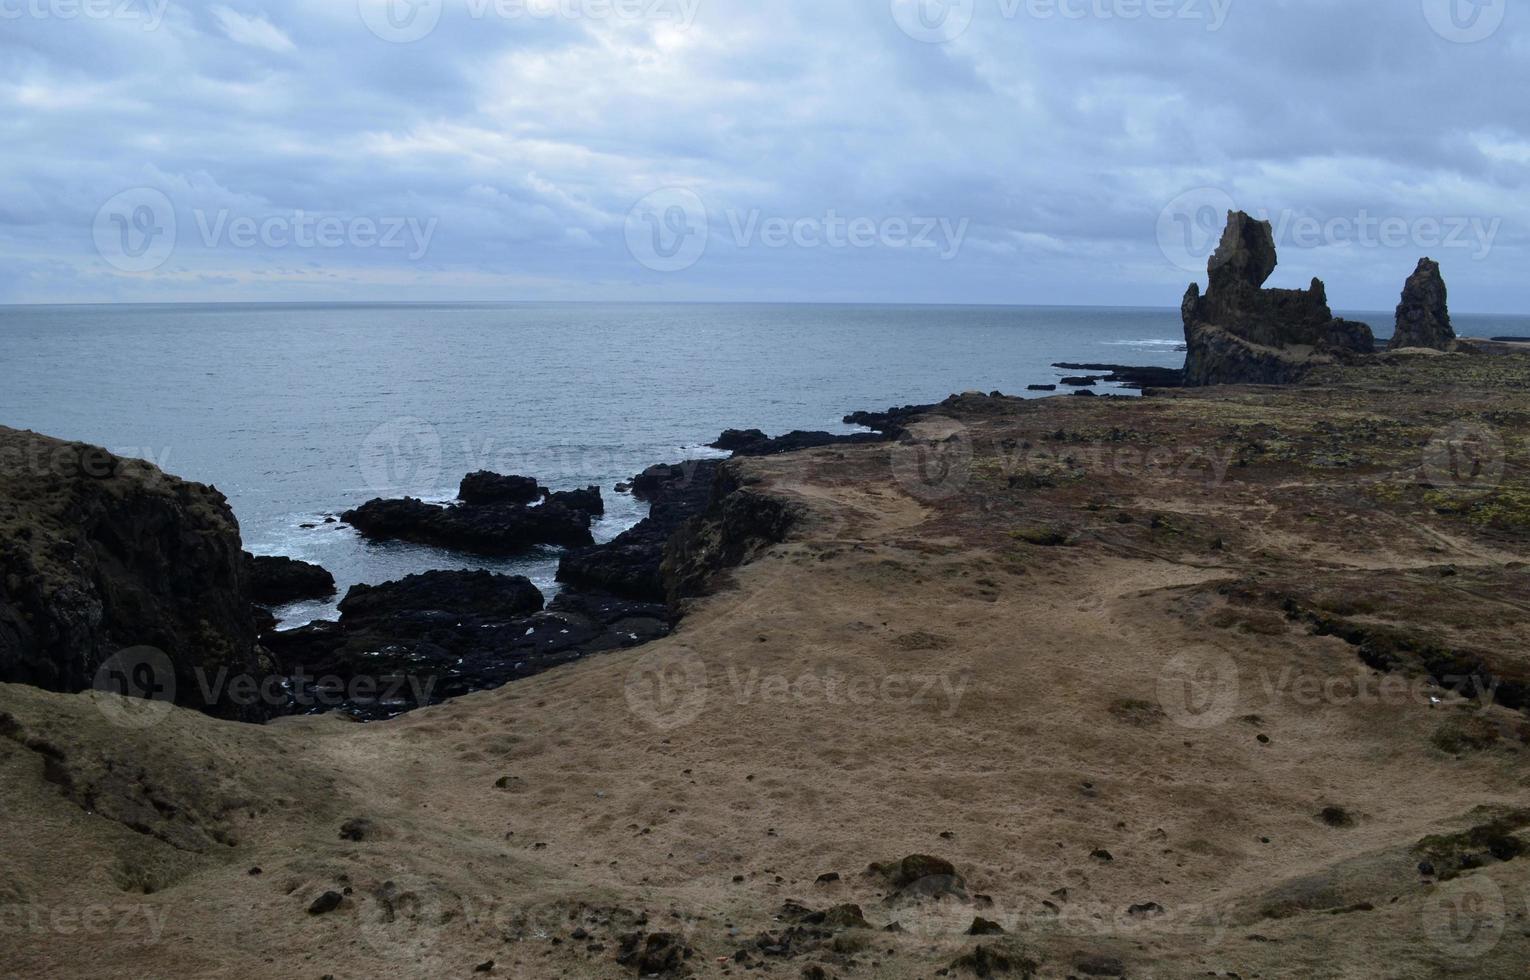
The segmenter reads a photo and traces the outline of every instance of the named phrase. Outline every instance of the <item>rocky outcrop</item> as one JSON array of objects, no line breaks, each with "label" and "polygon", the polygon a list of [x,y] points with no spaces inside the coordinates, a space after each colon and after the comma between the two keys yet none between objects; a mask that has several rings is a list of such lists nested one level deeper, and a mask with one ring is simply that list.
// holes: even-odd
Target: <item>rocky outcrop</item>
[{"label": "rocky outcrop", "polygon": [[1455,347],[1456,334],[1452,326],[1448,306],[1447,289],[1438,263],[1426,257],[1420,260],[1416,269],[1405,285],[1401,301],[1396,312],[1396,327],[1394,335],[1388,346],[1390,350],[1409,348],[1425,348],[1448,351]]},{"label": "rocky outcrop", "polygon": [[174,701],[228,718],[261,720],[261,706],[234,704],[212,680],[221,674],[261,676],[270,672],[258,655],[238,525],[223,495],[217,489],[171,477],[147,462],[119,458],[99,448],[0,427],[0,681],[25,683],[55,691],[74,692],[92,687],[100,668],[121,651],[147,647],[159,650],[175,678],[138,676],[127,680],[146,684],[147,693],[174,691]]},{"label": "rocky outcrop", "polygon": [[336,593],[336,583],[331,573],[318,565],[279,556],[257,556],[244,552],[242,558],[244,574],[251,600],[264,606],[276,606],[305,600],[326,598]]},{"label": "rocky outcrop", "polygon": [[545,492],[534,478],[501,475],[486,471],[480,471],[468,475],[461,481],[458,499],[468,504],[480,505],[501,503],[528,504],[537,501]]},{"label": "rocky outcrop", "polygon": [[882,442],[896,438],[901,434],[906,423],[935,407],[930,405],[912,405],[880,412],[856,412],[844,417],[843,422],[848,425],[857,425],[873,430],[869,432],[841,433],[796,430],[773,438],[758,429],[727,429],[710,447],[731,452],[737,457],[763,457],[803,450],[835,446],[848,446]]},{"label": "rocky outcrop", "polygon": [[853,445],[883,441],[886,437],[877,433],[857,433],[839,434],[822,431],[808,431],[796,430],[777,437],[769,437],[759,430],[726,430],[711,447],[727,450],[740,457],[761,457],[802,450],[838,445]]},{"label": "rocky outcrop", "polygon": [[289,712],[320,713],[339,709],[364,720],[379,719],[477,691],[491,689],[598,652],[639,645],[668,634],[674,620],[665,604],[636,602],[605,595],[561,595],[544,609],[542,593],[526,578],[486,572],[435,571],[378,586],[355,586],[341,603],[338,623],[317,622],[296,630],[268,634],[263,641],[279,655],[291,676]]},{"label": "rocky outcrop", "polygon": [[[1150,388],[1173,388],[1182,387],[1184,382],[1184,370],[1178,369],[1098,363],[1081,363],[1062,362],[1051,365],[1058,369],[1097,372],[1101,373],[1088,375],[1084,380],[1117,384],[1126,389],[1139,390]],[[1029,390],[1056,390],[1055,386],[1031,386]],[[1063,378],[1060,383],[1067,386],[1073,379]]]},{"label": "rocky outcrop", "polygon": [[540,611],[544,605],[544,595],[525,577],[498,575],[482,570],[473,572],[432,571],[378,586],[358,585],[351,588],[338,607],[347,626],[397,618],[402,611],[425,610],[455,616],[477,615],[513,619]]},{"label": "rocky outcrop", "polygon": [[1297,380],[1315,365],[1354,360],[1375,350],[1374,338],[1369,326],[1333,317],[1322,281],[1315,278],[1307,290],[1263,289],[1277,263],[1272,225],[1240,212],[1231,213],[1220,245],[1208,263],[1209,287],[1203,296],[1198,284],[1191,285],[1181,306],[1188,348],[1184,381],[1187,386],[1242,383],[1283,384]]},{"label": "rocky outcrop", "polygon": [[714,487],[713,502],[704,514],[689,521],[667,542],[660,571],[668,600],[672,603],[713,592],[719,575],[748,561],[763,549],[784,541],[797,518],[797,512],[782,499],[740,487],[731,469],[722,467]]},{"label": "rocky outcrop", "polygon": [[731,429],[725,430],[721,435],[710,447],[719,450],[733,452],[766,442],[769,438],[765,432],[756,428],[747,430]]},{"label": "rocky outcrop", "polygon": [[536,506],[507,503],[447,506],[432,505],[411,497],[399,500],[373,500],[342,515],[342,520],[364,536],[376,540],[403,540],[478,554],[498,556],[522,553],[540,545],[579,547],[592,544],[591,514],[551,502]]},{"label": "rocky outcrop", "polygon": [[605,507],[599,486],[591,486],[586,488],[565,491],[547,492],[545,498],[546,503],[561,505],[572,511],[582,512],[594,516],[604,516]]},{"label": "rocky outcrop", "polygon": [[633,479],[632,495],[650,503],[650,516],[608,543],[570,552],[562,557],[557,574],[558,580],[576,589],[610,593],[632,599],[656,602],[665,602],[668,593],[661,570],[668,541],[689,520],[704,513],[712,500],[712,489],[720,464],[719,460],[692,460],[680,464],[653,466]]}]

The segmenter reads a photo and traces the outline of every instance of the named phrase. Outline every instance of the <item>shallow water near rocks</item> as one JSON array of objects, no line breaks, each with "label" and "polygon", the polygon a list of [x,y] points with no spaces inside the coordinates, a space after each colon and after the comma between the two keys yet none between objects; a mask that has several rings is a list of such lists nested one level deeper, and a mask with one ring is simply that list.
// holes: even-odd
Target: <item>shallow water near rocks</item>
[{"label": "shallow water near rocks", "polygon": [[[647,508],[612,488],[649,465],[712,453],[702,447],[726,427],[849,430],[839,419],[849,411],[940,400],[952,392],[975,389],[1019,394],[1070,373],[1049,366],[1058,360],[1177,367],[1183,362],[1177,309],[784,305],[508,304],[415,305],[225,304],[0,307],[6,383],[0,386],[0,424],[101,444],[119,454],[144,457],[177,475],[215,485],[229,497],[249,550],[319,562],[333,572],[341,590],[436,568],[481,568],[527,575],[546,592],[554,592],[555,548],[510,559],[483,559],[404,543],[370,544],[328,518],[373,497],[409,495],[449,501],[462,475],[479,468],[533,476],[554,489],[600,485],[609,511],[594,532],[604,542],[641,519]],[[1461,319],[1461,333],[1530,333],[1528,322],[1511,318]],[[282,609],[286,624],[335,615],[333,600]],[[1354,314],[1384,330],[1383,314]]]}]

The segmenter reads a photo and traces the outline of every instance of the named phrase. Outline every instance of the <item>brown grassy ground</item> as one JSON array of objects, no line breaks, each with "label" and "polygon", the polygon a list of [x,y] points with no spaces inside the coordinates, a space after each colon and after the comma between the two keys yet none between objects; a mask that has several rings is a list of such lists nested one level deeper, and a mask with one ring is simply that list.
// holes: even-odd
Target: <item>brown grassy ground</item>
[{"label": "brown grassy ground", "polygon": [[[308,718],[252,729],[177,710],[143,729],[120,726],[113,701],[1,686],[0,974],[23,976],[635,977],[615,960],[621,933],[672,932],[694,951],[686,966],[702,977],[760,973],[725,959],[746,946],[771,976],[932,977],[979,944],[1038,976],[1525,977],[1530,955],[1530,855],[1518,856],[1530,817],[1526,715],[1510,707],[1530,671],[1530,356],[1449,356],[1324,375],[1299,388],[1184,392],[1141,400],[955,398],[919,430],[926,443],[810,452],[748,463],[750,476],[809,509],[795,537],[736,574],[736,587],[697,604],[675,636],[640,650],[607,655],[382,725]],[[845,929],[794,958],[761,957],[755,943],[790,898],[817,909],[856,902],[876,931]],[[866,866],[920,852],[949,859],[966,879],[966,899],[895,896]],[[324,916],[305,911],[323,891],[351,891]],[[963,934],[978,914],[1006,930],[980,940]],[[368,819],[360,840],[342,839],[343,823]]]}]

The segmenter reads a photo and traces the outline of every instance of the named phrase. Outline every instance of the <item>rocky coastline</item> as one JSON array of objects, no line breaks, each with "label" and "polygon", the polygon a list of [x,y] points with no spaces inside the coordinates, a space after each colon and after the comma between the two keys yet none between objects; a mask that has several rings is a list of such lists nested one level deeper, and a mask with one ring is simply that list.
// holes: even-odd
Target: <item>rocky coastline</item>
[{"label": "rocky coastline", "polygon": [[[117,969],[142,975],[216,971],[234,931],[274,936],[267,973],[291,978],[400,972],[588,978],[754,974],[814,977],[1273,975],[1333,962],[1336,975],[1437,975],[1456,959],[1428,937],[1439,903],[1526,888],[1530,803],[1522,789],[1530,675],[1522,650],[1530,514],[1529,352],[1457,338],[1485,355],[1382,353],[1353,364],[1313,365],[1297,386],[1156,387],[1144,399],[1010,398],[994,392],[847,418],[878,430],[854,435],[723,433],[733,457],[652,467],[629,482],[653,512],[615,542],[568,549],[553,600],[524,579],[485,572],[431,572],[346,592],[339,622],[263,631],[256,603],[333,589],[322,568],[246,555],[222,494],[81,445],[0,429],[0,448],[27,450],[0,493],[0,660],[20,683],[0,684],[0,761],[26,832],[8,829],[12,899],[24,908],[74,908],[105,895],[133,913],[163,915],[165,942],[95,935]],[[93,662],[153,623],[178,682],[176,704],[144,723],[93,683]],[[202,669],[278,676],[284,701],[262,717],[237,700],[197,697]],[[535,479],[477,474],[459,507],[548,507]],[[1524,936],[1504,928],[1471,959],[1474,976],[1515,976],[1530,953]],[[76,954],[78,936],[36,931],[15,936],[20,970]],[[89,871],[55,874],[66,850]],[[402,679],[363,693],[357,680]]]},{"label": "rocky coastline", "polygon": [[[217,598],[317,594],[330,586],[315,569],[247,556],[218,493],[76,445],[3,430],[0,444],[33,447],[46,472],[5,486],[4,556],[52,577],[30,593],[6,580],[0,650],[78,622],[113,643],[138,607],[173,617],[165,653],[186,656],[204,624],[264,652],[295,698],[317,698],[317,678],[395,673],[434,681],[255,726],[214,702],[138,724],[111,693],[0,683],[0,761],[27,831],[5,837],[14,901],[34,909],[102,900],[164,917],[164,942],[95,935],[116,968],[141,975],[216,971],[234,931],[274,936],[266,972],[275,977],[372,976],[381,969],[442,975],[924,977],[1205,975],[1442,975],[1460,956],[1432,924],[1472,895],[1522,894],[1530,871],[1530,801],[1522,789],[1530,674],[1522,649],[1530,517],[1530,352],[1458,338],[1484,355],[1377,354],[1365,363],[1314,366],[1300,385],[1157,388],[1145,399],[1014,398],[977,393],[867,417],[884,425],[882,441],[729,433],[734,458],[655,467],[630,481],[654,511],[626,540],[569,551],[563,592],[550,600],[523,578],[439,571],[347,592],[339,621],[258,638],[231,602],[216,623]],[[1501,916],[1469,963],[1476,976],[1517,976],[1530,946]],[[78,936],[36,931],[13,936],[21,970],[75,954]],[[53,874],[66,850],[88,871]]]},{"label": "rocky coastline", "polygon": [[[599,487],[552,492],[532,477],[478,471],[462,478],[457,504],[438,505],[411,498],[370,500],[340,517],[365,540],[417,542],[464,555],[512,555],[539,548],[563,548],[557,575],[563,589],[550,603],[525,577],[440,570],[374,586],[356,585],[338,602],[339,619],[279,630],[273,607],[335,595],[334,576],[318,565],[243,551],[235,518],[217,489],[177,479],[145,463],[27,432],[0,430],[9,455],[40,462],[17,472],[0,516],[12,526],[0,539],[8,574],[0,600],[0,682],[18,682],[66,693],[96,689],[173,702],[235,720],[260,723],[285,715],[340,711],[360,721],[377,720],[517,680],[589,655],[642,645],[673,631],[686,602],[716,587],[719,574],[786,536],[795,517],[791,509],[748,491],[726,459],[695,459],[650,467],[619,488],[650,506],[650,515],[609,543],[595,545],[589,528],[606,509]],[[845,422],[876,430],[858,434],[795,432],[773,438],[758,430],[729,430],[716,443],[740,458],[774,455],[806,448],[861,445],[892,439],[923,407],[911,406],[882,413],[856,413]],[[236,678],[260,697],[230,691]]]},{"label": "rocky coastline", "polygon": [[[287,714],[339,709],[369,721],[517,680],[591,654],[641,645],[671,634],[690,600],[717,587],[721,573],[786,538],[796,517],[792,509],[747,487],[739,463],[804,452],[910,441],[909,427],[936,407],[915,405],[846,415],[844,422],[867,430],[850,434],[796,431],[773,437],[758,429],[726,429],[711,446],[732,456],[654,465],[617,488],[649,506],[649,515],[608,543],[596,544],[590,527],[606,510],[600,487],[552,492],[532,476],[477,471],[462,478],[456,503],[442,506],[411,498],[370,500],[339,517],[367,541],[411,541],[463,555],[504,556],[561,548],[556,578],[564,590],[549,603],[526,579],[479,572],[437,572],[350,590],[339,604],[339,620],[277,631],[272,607],[335,595],[335,579],[324,568],[280,557],[251,555],[240,548],[237,523],[220,493],[99,450],[27,433],[6,434],[19,456],[50,461],[10,488],[13,533],[0,536],[10,575],[0,603],[0,678],[66,692],[112,684],[132,690],[115,661],[126,649],[143,684],[153,683],[142,653],[170,672],[175,701],[223,717],[256,722]],[[1422,348],[1448,352],[1484,351],[1488,342],[1460,341],[1452,328],[1441,267],[1425,257],[1404,286],[1393,341],[1380,353],[1369,327],[1333,317],[1320,279],[1305,290],[1265,289],[1277,261],[1271,225],[1235,211],[1208,266],[1209,289],[1192,284],[1183,305],[1187,355],[1184,370],[1062,361],[1060,386],[1087,397],[1102,381],[1154,394],[1221,383],[1289,384],[1327,365],[1363,366]],[[204,679],[218,673],[278,680],[279,696],[237,705]],[[317,676],[350,692],[361,679],[409,679],[410,685],[377,685],[339,700],[315,699],[308,687]]]}]

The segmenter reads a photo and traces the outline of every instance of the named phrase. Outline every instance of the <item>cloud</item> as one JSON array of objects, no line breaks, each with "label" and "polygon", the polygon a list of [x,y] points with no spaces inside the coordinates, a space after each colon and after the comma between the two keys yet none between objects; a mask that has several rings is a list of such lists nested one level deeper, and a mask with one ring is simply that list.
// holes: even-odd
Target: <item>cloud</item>
[{"label": "cloud", "polygon": [[[1281,281],[1324,276],[1336,306],[1389,309],[1420,254],[1442,260],[1457,306],[1488,311],[1529,308],[1530,104],[1519,97],[1530,26],[1517,9],[1488,39],[1464,45],[1434,32],[1414,4],[1091,0],[976,0],[971,25],[941,44],[911,38],[885,1],[744,0],[435,0],[421,35],[404,43],[380,14],[417,9],[378,3],[231,2],[202,11],[171,4],[152,30],[144,18],[12,19],[0,36],[0,142],[1,302],[167,299],[703,299],[1175,305],[1196,268],[1165,230],[1205,242],[1204,208],[1175,215],[1176,201],[1218,200],[1270,215],[1282,228]],[[170,258],[151,271],[125,272],[97,250],[94,225],[104,204],[133,187],[155,188],[172,202],[177,237]],[[633,204],[667,187],[691,188],[706,204],[705,254],[681,271],[658,273],[633,255],[627,230]],[[437,222],[426,253],[359,240],[323,248],[259,238],[247,246],[199,234],[221,212],[259,224],[311,215],[343,223]],[[825,229],[836,220],[968,222],[958,250],[741,240],[735,229],[771,222]],[[1372,219],[1404,222],[1403,241],[1300,234],[1304,228],[1353,229]],[[1467,240],[1448,244],[1418,230],[1464,219]]]},{"label": "cloud", "polygon": [[289,37],[263,17],[249,17],[225,6],[214,6],[209,10],[217,19],[225,34],[237,43],[278,53],[286,53],[296,50],[296,46]]}]

